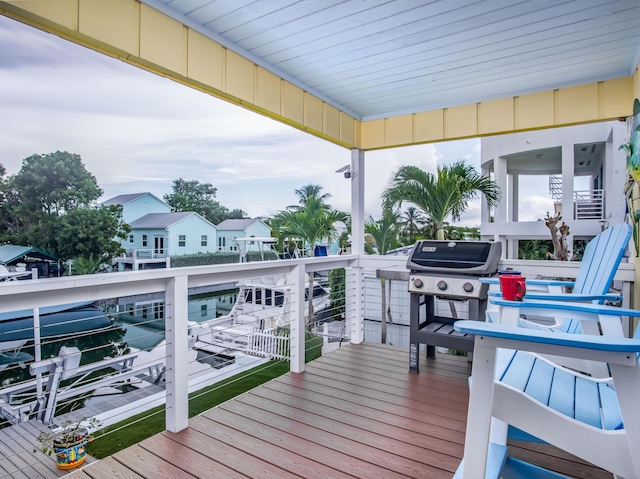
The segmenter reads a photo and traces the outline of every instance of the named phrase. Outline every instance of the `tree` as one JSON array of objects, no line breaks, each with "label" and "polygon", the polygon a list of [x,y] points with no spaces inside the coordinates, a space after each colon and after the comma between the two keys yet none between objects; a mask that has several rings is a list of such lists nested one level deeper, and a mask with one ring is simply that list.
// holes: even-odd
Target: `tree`
[{"label": "tree", "polygon": [[400,167],[394,174],[390,183],[383,193],[383,201],[390,207],[400,205],[404,202],[410,203],[417,207],[426,215],[427,219],[437,230],[437,239],[444,239],[444,229],[446,220],[450,217],[455,221],[460,219],[460,215],[465,211],[470,201],[483,194],[490,208],[499,202],[500,193],[498,185],[488,177],[479,175],[471,165],[467,165],[463,160],[447,166],[438,167],[436,176],[417,167],[409,165]]},{"label": "tree", "polygon": [[190,211],[196,212],[215,225],[226,219],[233,218],[237,219],[246,217],[246,213],[242,210],[236,209],[231,212],[216,200],[217,188],[208,183],[201,183],[196,180],[185,180],[180,178],[173,181],[172,189],[173,193],[163,196],[163,199],[171,206],[173,211],[179,212]]},{"label": "tree", "polygon": [[[321,187],[316,187],[316,194],[306,195],[304,204],[281,211],[275,216],[270,225],[277,228],[276,232],[280,238],[298,239],[309,246],[309,256],[313,257],[315,245],[322,239],[334,240],[336,233],[335,223],[340,222],[349,223],[349,214],[333,209],[323,201],[328,196],[319,194]],[[308,320],[311,321],[313,317],[313,305],[311,299],[309,303]],[[313,291],[313,273],[309,273],[309,291]]]},{"label": "tree", "polygon": [[415,206],[409,206],[401,216],[400,219],[402,227],[402,233],[407,239],[409,243],[415,242],[418,233],[421,227],[425,222],[425,218],[422,212]]},{"label": "tree", "polygon": [[104,264],[109,264],[112,258],[124,252],[120,243],[117,239],[125,239],[131,228],[121,220],[121,207],[116,205],[97,208],[80,208],[70,211],[51,222],[48,229],[50,236],[45,248],[63,260],[82,258],[88,259],[92,257]]},{"label": "tree", "polygon": [[[315,198],[319,199],[323,205],[325,209],[330,209],[330,205],[325,202],[332,196],[328,193],[321,194],[323,187],[319,185],[307,184],[301,188],[294,191],[299,200],[299,205],[304,206],[310,199]],[[289,206],[288,209],[294,209],[298,208],[298,206]]]},{"label": "tree", "polygon": [[88,259],[91,255],[105,264],[122,251],[117,238],[125,238],[130,228],[120,221],[120,206],[94,207],[95,202],[102,193],[94,177],[85,167],[79,155],[60,151],[44,155],[33,155],[23,160],[21,170],[0,183],[2,191],[0,206],[0,218],[3,227],[0,240],[16,244],[28,244],[44,249],[64,260],[81,257]]},{"label": "tree", "polygon": [[[399,232],[398,226],[399,214],[389,208],[384,208],[381,220],[376,221],[371,217],[366,221],[364,226],[366,235],[376,247],[378,254],[383,255],[399,246],[398,238]],[[390,310],[387,312],[386,289],[386,282],[384,278],[380,278],[381,286],[381,342],[386,345],[387,339],[387,315],[390,315]]]},{"label": "tree", "polygon": [[20,201],[20,213],[32,216],[37,216],[42,213],[58,216],[75,208],[86,207],[92,204],[101,196],[102,192],[95,177],[87,170],[79,155],[66,152],[58,152],[42,155],[33,155],[23,160],[20,171],[8,179],[9,187]]}]

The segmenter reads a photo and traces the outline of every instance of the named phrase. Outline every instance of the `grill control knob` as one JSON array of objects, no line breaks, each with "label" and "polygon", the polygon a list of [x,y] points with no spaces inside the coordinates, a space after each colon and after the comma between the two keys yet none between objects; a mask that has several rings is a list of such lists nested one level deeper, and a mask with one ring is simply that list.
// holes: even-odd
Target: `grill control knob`
[{"label": "grill control knob", "polygon": [[418,288],[422,288],[424,285],[423,281],[419,278],[414,278],[413,283],[414,287]]},{"label": "grill control knob", "polygon": [[448,288],[448,284],[444,280],[440,280],[436,285],[439,290],[444,291]]},{"label": "grill control knob", "polygon": [[473,292],[474,288],[473,284],[469,282],[467,282],[463,284],[463,289],[466,293],[470,293]]}]

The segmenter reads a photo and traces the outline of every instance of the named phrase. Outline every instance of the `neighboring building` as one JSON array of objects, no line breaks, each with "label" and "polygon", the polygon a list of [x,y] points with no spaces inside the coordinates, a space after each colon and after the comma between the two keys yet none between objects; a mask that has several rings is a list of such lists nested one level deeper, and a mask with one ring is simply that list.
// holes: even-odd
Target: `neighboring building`
[{"label": "neighboring building", "polygon": [[142,251],[147,250],[155,257],[177,256],[181,255],[212,252],[216,251],[217,227],[195,212],[174,212],[172,213],[150,213],[130,223],[131,233],[129,240],[129,249]]},{"label": "neighboring building", "polygon": [[[246,238],[250,237],[261,238],[266,238],[271,237],[271,228],[261,220],[257,219],[227,219],[217,225],[217,251],[234,252],[241,252],[236,238]],[[249,241],[247,251],[259,251],[259,245]]]},{"label": "neighboring building", "polygon": [[[551,239],[550,232],[544,221],[522,221],[518,218],[528,210],[538,218],[543,219],[548,211],[551,216],[558,212],[562,214],[562,219],[570,228],[569,249],[573,251],[572,244],[575,239],[590,239],[607,227],[623,222],[626,214],[626,198],[624,192],[626,177],[626,153],[618,149],[626,140],[626,123],[614,121],[489,137],[481,139],[481,166],[483,174],[491,175],[501,188],[502,196],[500,203],[491,211],[486,207],[486,203],[482,197],[481,237],[485,240],[494,240],[503,242],[503,257],[515,260],[518,256],[518,241],[526,239]],[[523,200],[521,190],[535,176],[548,177],[548,191],[539,191],[538,196],[548,195],[548,208],[531,212],[532,202]]]},{"label": "neighboring building", "polygon": [[168,257],[201,253],[209,253],[217,251],[217,227],[195,212],[171,212],[171,207],[151,193],[136,193],[138,194],[121,195],[105,201],[103,205],[121,205],[123,209],[122,215],[123,219],[131,228],[129,235],[121,243],[126,252],[122,257],[116,259],[120,270],[124,269],[126,264],[130,264],[134,270],[155,264],[162,266],[168,263]]},{"label": "neighboring building", "polygon": [[122,206],[122,218],[128,224],[145,215],[151,213],[171,213],[171,207],[166,203],[149,192],[139,193],[120,195],[110,199],[101,204],[105,206],[116,205]]}]

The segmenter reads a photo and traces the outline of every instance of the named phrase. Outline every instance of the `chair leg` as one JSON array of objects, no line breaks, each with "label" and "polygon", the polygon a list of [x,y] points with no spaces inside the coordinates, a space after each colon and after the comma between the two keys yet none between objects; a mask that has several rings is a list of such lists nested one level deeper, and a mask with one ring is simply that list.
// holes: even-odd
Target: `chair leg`
[{"label": "chair leg", "polygon": [[495,418],[492,418],[490,436],[490,442],[495,444],[502,445],[506,445],[508,435],[508,431],[509,427],[507,423]]},{"label": "chair leg", "polygon": [[487,346],[483,339],[476,336],[474,350],[475,357],[473,364],[471,389],[465,439],[463,479],[474,479],[478,477],[478,471],[486,471],[487,465],[487,458],[492,418],[492,413],[495,379],[496,348]]}]

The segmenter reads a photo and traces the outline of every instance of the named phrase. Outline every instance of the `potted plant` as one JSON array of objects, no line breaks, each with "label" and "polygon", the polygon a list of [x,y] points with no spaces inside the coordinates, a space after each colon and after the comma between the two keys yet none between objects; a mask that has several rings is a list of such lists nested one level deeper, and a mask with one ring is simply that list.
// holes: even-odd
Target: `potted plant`
[{"label": "potted plant", "polygon": [[58,468],[65,470],[77,467],[85,461],[86,455],[86,445],[93,440],[93,432],[103,425],[95,418],[88,418],[84,417],[76,421],[66,419],[59,428],[52,430],[46,430],[41,432],[37,439],[41,445],[40,451],[48,455],[55,454]]}]

